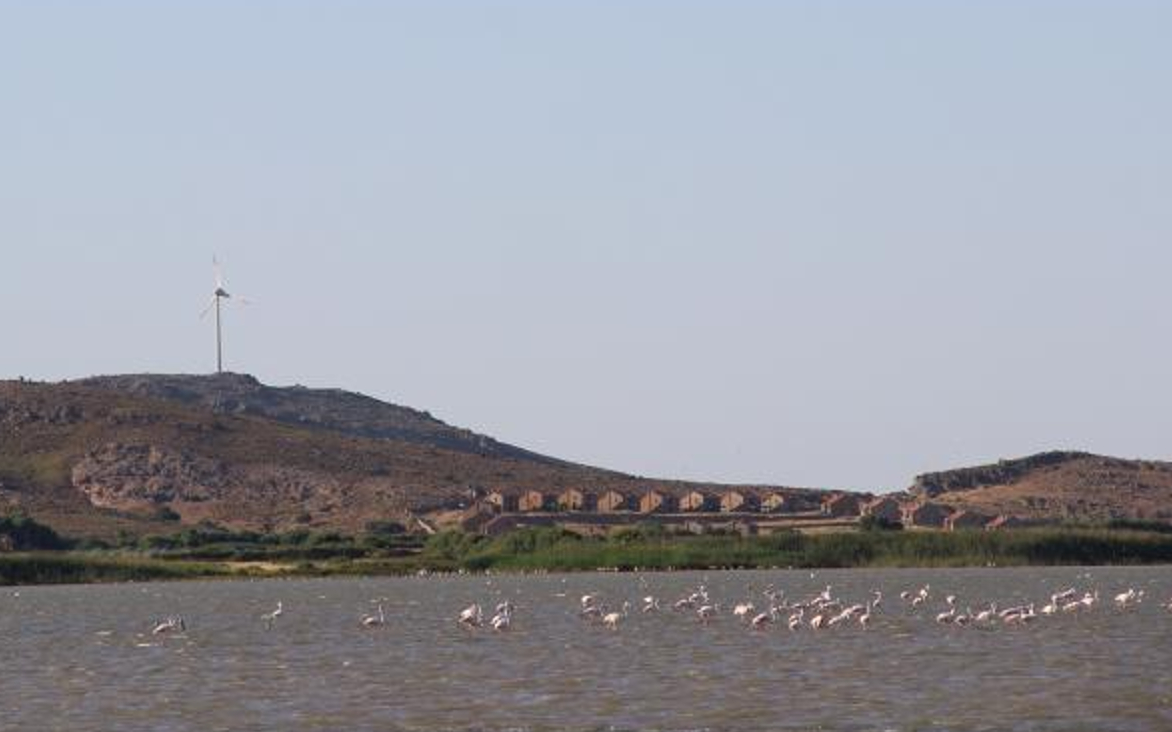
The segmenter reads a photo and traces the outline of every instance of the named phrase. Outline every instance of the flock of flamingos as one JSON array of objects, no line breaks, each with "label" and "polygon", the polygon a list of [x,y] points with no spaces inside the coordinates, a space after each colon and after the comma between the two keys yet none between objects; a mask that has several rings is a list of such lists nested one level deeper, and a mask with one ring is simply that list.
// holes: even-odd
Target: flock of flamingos
[{"label": "flock of flamingos", "polygon": [[[797,600],[789,600],[784,592],[771,586],[762,591],[760,605],[749,598],[728,606],[713,600],[705,585],[699,585],[674,601],[666,602],[652,595],[642,596],[638,609],[641,614],[668,612],[693,617],[698,623],[708,624],[727,614],[747,628],[760,631],[783,623],[792,633],[801,630],[823,631],[854,624],[866,629],[882,611],[884,600],[882,592],[876,588],[864,602],[852,602],[834,596],[830,584],[817,594]],[[901,611],[934,617],[937,623],[958,626],[1024,625],[1044,617],[1090,612],[1100,605],[1099,590],[1079,590],[1071,586],[1053,594],[1040,607],[1034,602],[1001,608],[994,602],[981,605],[978,610],[967,604],[962,610],[956,594],[935,594],[929,584],[899,593]],[[495,605],[489,616],[480,603],[475,603],[461,610],[454,619],[457,626],[470,632],[483,628],[502,633],[512,629],[517,608],[510,600]],[[585,621],[610,630],[617,630],[636,608],[627,600],[616,607],[607,603],[601,594],[592,592],[581,596],[574,610]],[[1109,604],[1121,612],[1138,607],[1145,600],[1145,591],[1132,587],[1114,596]],[[174,615],[153,623],[151,634],[160,635],[186,631],[187,623],[182,615]],[[375,612],[361,615],[358,620],[359,627],[372,629],[388,625],[388,620],[381,601]],[[272,630],[286,611],[279,600],[274,610],[259,616],[266,629]],[[1172,614],[1172,599],[1161,606]],[[556,596],[564,599],[568,594],[563,592]]]},{"label": "flock of flamingos", "polygon": [[[762,630],[783,622],[790,632],[807,628],[816,632],[854,623],[866,629],[883,606],[883,593],[874,589],[866,602],[849,602],[832,594],[832,587],[828,585],[820,593],[797,601],[788,600],[783,591],[768,586],[762,593],[763,600],[760,606],[749,599],[731,605],[731,616],[751,629]],[[937,623],[954,625],[1027,624],[1041,617],[1091,611],[1099,604],[1099,592],[1087,590],[1081,592],[1072,587],[1053,594],[1040,609],[1034,602],[1002,608],[993,602],[976,611],[970,606],[960,609],[956,595],[943,595],[944,609],[933,614]],[[701,585],[668,605],[650,594],[642,598],[639,612],[645,614],[667,611],[693,615],[699,623],[708,624],[727,611],[727,607],[713,600],[705,586]],[[633,610],[630,601],[624,601],[618,609],[607,605],[598,593],[589,593],[580,597],[578,612],[582,619],[616,631]],[[469,630],[486,627],[498,632],[510,630],[516,608],[507,600],[496,605],[493,615],[486,622],[484,609],[477,603],[464,608],[455,619],[458,624]],[[900,601],[906,610],[913,611],[927,605],[934,597],[929,584],[916,589],[900,592]],[[1114,605],[1121,610],[1132,609],[1144,601],[1145,591],[1130,588],[1113,597]],[[1172,613],[1172,599],[1162,607]]]}]

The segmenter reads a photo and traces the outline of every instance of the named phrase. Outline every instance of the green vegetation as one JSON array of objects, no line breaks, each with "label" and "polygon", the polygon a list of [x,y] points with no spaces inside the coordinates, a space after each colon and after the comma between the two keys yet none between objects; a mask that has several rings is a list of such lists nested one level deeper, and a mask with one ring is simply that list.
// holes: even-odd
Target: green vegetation
[{"label": "green vegetation", "polygon": [[0,585],[27,584],[76,583],[187,579],[231,575],[231,570],[221,565],[174,561],[162,561],[145,558],[118,556],[101,556],[77,552],[36,552],[26,553],[0,554]]},{"label": "green vegetation", "polygon": [[[1135,528],[1057,527],[995,531],[926,532],[889,530],[879,524],[866,531],[814,534],[785,533],[744,537],[734,534],[680,535],[653,523],[616,529],[604,537],[585,537],[558,527],[526,528],[494,538],[446,531],[425,540],[388,530],[353,537],[304,531],[276,535],[198,527],[174,534],[124,541],[123,546],[55,551],[0,553],[0,584],[180,579],[198,577],[364,575],[406,574],[425,569],[435,571],[582,571],[609,569],[807,568],[1048,565],[1094,565],[1172,563],[1172,533]],[[35,522],[11,517],[1,524],[40,537],[37,541],[62,541],[59,537],[41,534]]]},{"label": "green vegetation", "polygon": [[306,561],[336,559],[386,558],[416,553],[422,545],[421,537],[394,532],[386,524],[376,523],[366,533],[356,536],[343,535],[337,532],[313,532],[305,529],[279,534],[228,530],[212,526],[197,527],[166,535],[150,535],[141,538],[125,537],[118,543],[120,548],[141,551],[158,558],[190,560],[235,561]]},{"label": "green vegetation", "polygon": [[636,527],[617,531],[604,538],[585,538],[560,529],[542,528],[520,530],[492,540],[457,534],[439,534],[425,548],[423,558],[441,558],[470,570],[588,570],[600,568],[633,569],[811,567],[850,567],[1133,564],[1172,562],[1172,537],[1164,533],[1083,528],[1047,528],[998,531],[917,532],[881,530],[810,535],[783,533],[757,537],[721,536],[675,536],[653,528]]},{"label": "green vegetation", "polygon": [[860,518],[859,523],[859,529],[862,531],[883,531],[902,530],[904,526],[900,522],[874,515],[867,515]]},{"label": "green vegetation", "polygon": [[53,529],[20,514],[15,514],[7,516],[0,516],[0,546],[7,545],[14,550],[47,550],[64,549],[68,547],[68,543],[59,536]]}]

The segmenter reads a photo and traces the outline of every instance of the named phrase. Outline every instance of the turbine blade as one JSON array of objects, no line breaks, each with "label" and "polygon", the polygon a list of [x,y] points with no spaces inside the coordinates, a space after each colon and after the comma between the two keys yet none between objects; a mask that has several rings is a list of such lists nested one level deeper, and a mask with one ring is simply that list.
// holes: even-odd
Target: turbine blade
[{"label": "turbine blade", "polygon": [[231,296],[234,301],[239,303],[243,305],[252,305],[256,302],[252,299],[237,295]]},{"label": "turbine blade", "polygon": [[215,285],[217,289],[222,289],[224,284],[223,271],[216,257],[213,254],[213,265],[215,281]]},{"label": "turbine blade", "polygon": [[213,295],[205,308],[201,312],[199,316],[202,320],[212,308],[215,304],[217,297],[216,295]]}]

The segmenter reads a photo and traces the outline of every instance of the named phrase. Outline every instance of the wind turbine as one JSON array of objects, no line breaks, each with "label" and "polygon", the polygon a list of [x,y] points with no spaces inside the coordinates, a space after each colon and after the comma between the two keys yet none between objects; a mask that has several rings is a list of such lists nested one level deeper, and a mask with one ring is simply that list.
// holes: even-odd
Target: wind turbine
[{"label": "wind turbine", "polygon": [[242,304],[250,304],[249,300],[239,296],[233,297],[225,288],[222,270],[216,258],[213,255],[213,265],[215,280],[215,289],[209,302],[200,315],[201,320],[213,307],[215,311],[216,333],[216,374],[222,373],[222,337],[221,314],[221,301],[227,299],[234,299]]}]

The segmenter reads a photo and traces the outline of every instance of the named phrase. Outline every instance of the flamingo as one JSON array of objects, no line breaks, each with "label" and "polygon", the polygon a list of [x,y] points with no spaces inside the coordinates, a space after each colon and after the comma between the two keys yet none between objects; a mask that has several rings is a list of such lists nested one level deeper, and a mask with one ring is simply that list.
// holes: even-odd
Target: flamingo
[{"label": "flamingo", "polygon": [[953,605],[948,611],[940,613],[936,616],[936,622],[943,624],[950,623],[954,621],[956,613],[955,607]]},{"label": "flamingo", "polygon": [[791,615],[788,619],[788,627],[790,631],[795,631],[800,628],[804,618],[804,608],[799,608],[798,612]]},{"label": "flamingo", "polygon": [[269,613],[266,613],[261,616],[262,620],[266,623],[266,629],[271,629],[277,618],[281,617],[284,614],[282,601],[278,600],[276,608]]},{"label": "flamingo", "polygon": [[753,604],[754,603],[749,602],[745,603],[740,603],[734,606],[733,614],[738,618],[745,618],[756,609]]},{"label": "flamingo", "polygon": [[182,616],[171,616],[160,622],[156,623],[152,630],[152,635],[159,635],[176,631],[185,631],[185,623]]},{"label": "flamingo", "polygon": [[624,602],[623,608],[621,612],[609,612],[602,616],[602,622],[604,626],[612,630],[617,630],[619,622],[628,614],[629,607],[629,603]]},{"label": "flamingo", "polygon": [[912,596],[911,604],[913,607],[917,607],[925,603],[929,596],[929,585],[925,585]]},{"label": "flamingo", "polygon": [[377,614],[373,614],[365,615],[360,621],[362,626],[367,627],[373,627],[385,625],[385,616],[383,606],[380,602],[377,607]]},{"label": "flamingo", "polygon": [[1003,622],[1008,624],[1027,623],[1032,621],[1037,617],[1032,603],[1024,608],[1013,608],[1003,612],[1002,616]]},{"label": "flamingo", "polygon": [[868,627],[872,616],[873,602],[868,602],[865,611],[858,617],[858,621],[861,626],[865,628]]},{"label": "flamingo", "polygon": [[1052,600],[1057,604],[1073,598],[1076,594],[1076,590],[1072,587],[1070,587],[1053,595]]},{"label": "flamingo", "polygon": [[494,631],[501,632],[508,631],[511,627],[511,613],[507,610],[498,611],[491,620],[490,624]]},{"label": "flamingo", "polygon": [[708,604],[705,604],[696,611],[700,622],[707,625],[715,615],[717,610],[716,606]]},{"label": "flamingo", "polygon": [[767,612],[762,612],[753,617],[750,622],[751,627],[758,630],[763,629],[771,623],[774,619],[772,614]]},{"label": "flamingo", "polygon": [[483,614],[479,604],[475,603],[461,611],[457,618],[457,623],[465,627],[479,627],[482,623]]}]

